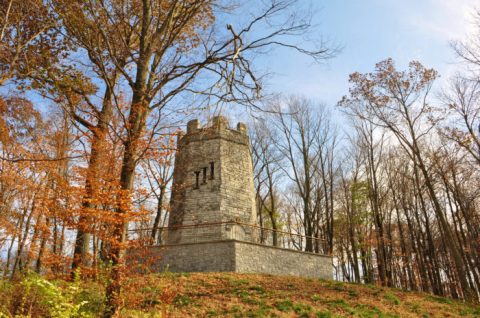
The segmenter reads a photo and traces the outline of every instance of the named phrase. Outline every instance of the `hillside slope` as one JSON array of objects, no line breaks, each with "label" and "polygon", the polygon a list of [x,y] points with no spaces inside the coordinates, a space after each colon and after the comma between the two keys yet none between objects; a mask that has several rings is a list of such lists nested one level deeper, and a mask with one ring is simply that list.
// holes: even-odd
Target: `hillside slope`
[{"label": "hillside slope", "polygon": [[[226,273],[205,273],[183,274],[162,273],[156,274],[130,276],[125,282],[121,298],[122,306],[120,317],[144,318],[149,317],[322,317],[480,317],[480,307],[425,294],[378,287],[370,285],[347,284],[338,282],[292,277]],[[19,280],[0,280],[0,317],[43,317],[88,318],[101,317],[105,307],[103,275],[96,281],[80,281],[48,280],[44,277],[32,273]]]},{"label": "hillside slope", "polygon": [[167,312],[169,317],[344,317],[480,317],[480,307],[421,293],[403,291],[368,285],[349,284],[337,282],[291,277],[279,277],[275,276],[225,273],[196,273],[192,274],[172,274],[148,275],[140,279],[133,279],[128,282],[125,295],[125,307],[123,317],[138,317],[143,312],[148,317],[159,317],[159,311]]}]

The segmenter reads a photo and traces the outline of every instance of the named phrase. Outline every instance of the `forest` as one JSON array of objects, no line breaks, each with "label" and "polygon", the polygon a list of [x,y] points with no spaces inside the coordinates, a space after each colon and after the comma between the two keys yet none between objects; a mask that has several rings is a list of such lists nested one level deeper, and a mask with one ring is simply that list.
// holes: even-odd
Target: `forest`
[{"label": "forest", "polygon": [[129,233],[136,228],[150,228],[149,237],[154,242],[168,223],[170,195],[177,136],[190,118],[206,118],[238,108],[246,114],[251,143],[258,219],[256,225],[272,235],[271,244],[280,246],[290,233],[303,234],[308,240],[290,242],[304,251],[333,256],[333,279],[424,292],[438,296],[475,302],[480,300],[480,29],[480,14],[474,12],[477,32],[466,40],[449,43],[460,63],[445,87],[437,85],[442,74],[415,59],[403,67],[388,57],[372,66],[370,73],[353,72],[349,78],[349,89],[335,106],[325,104],[302,93],[287,95],[264,89],[269,78],[255,67],[256,57],[281,48],[293,56],[305,56],[315,63],[327,63],[342,51],[329,42],[295,41],[312,28],[311,13],[299,11],[296,0],[268,0],[243,19],[237,19],[240,6],[233,1],[193,0],[0,0],[0,274],[3,280],[19,280],[32,271],[50,279],[104,281],[106,303],[104,317],[115,316],[122,303],[122,287],[129,271],[125,266],[125,250],[138,243]]}]

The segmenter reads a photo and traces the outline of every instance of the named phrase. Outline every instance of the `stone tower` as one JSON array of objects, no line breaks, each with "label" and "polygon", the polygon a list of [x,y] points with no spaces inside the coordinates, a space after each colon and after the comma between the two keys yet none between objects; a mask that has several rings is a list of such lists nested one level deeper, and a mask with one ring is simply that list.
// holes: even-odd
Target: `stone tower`
[{"label": "stone tower", "polygon": [[[290,238],[298,238],[298,234],[281,232],[283,247],[273,246],[266,240],[258,239],[260,232],[269,234],[268,229],[260,229],[255,225],[256,215],[251,152],[245,124],[239,123],[235,129],[231,129],[225,117],[215,117],[210,125],[201,128],[198,120],[190,121],[187,126],[187,133],[178,137],[171,198],[171,210],[168,230],[163,233],[161,241],[151,246],[148,255],[150,270],[161,272],[166,270],[174,272],[218,272],[261,273],[285,275],[294,275],[327,279],[332,279],[332,257],[290,249]],[[141,259],[146,254],[142,248],[137,257]],[[151,263],[152,255],[155,262]]]},{"label": "stone tower", "polygon": [[[238,123],[236,129],[231,129],[225,116],[214,117],[211,126],[201,127],[199,120],[193,120],[188,123],[186,134],[179,136],[175,161],[171,201],[172,208],[169,220],[169,228],[167,242],[173,244],[214,241],[229,239],[238,239],[255,242],[255,236],[252,232],[252,228],[241,224],[252,225],[256,223],[256,215],[252,163],[249,140],[245,124]],[[236,224],[224,224],[232,221]]]}]

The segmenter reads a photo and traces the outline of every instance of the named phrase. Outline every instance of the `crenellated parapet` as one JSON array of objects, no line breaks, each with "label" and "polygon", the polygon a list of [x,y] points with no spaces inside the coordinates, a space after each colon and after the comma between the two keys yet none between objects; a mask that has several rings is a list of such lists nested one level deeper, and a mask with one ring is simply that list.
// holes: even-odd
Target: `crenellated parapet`
[{"label": "crenellated parapet", "polygon": [[[229,123],[228,119],[224,116],[216,116],[212,118],[211,122],[203,127],[201,127],[200,121],[197,119],[190,120],[187,124],[187,134],[196,133],[200,131],[216,129],[217,130],[232,130]],[[247,132],[247,128],[245,124],[241,122],[239,122],[236,127],[236,131],[246,134]]]},{"label": "crenellated parapet", "polygon": [[242,122],[237,122],[236,129],[232,129],[227,118],[223,116],[217,116],[212,119],[210,123],[202,127],[200,121],[197,119],[192,120],[187,123],[187,129],[186,133],[179,136],[179,147],[192,141],[206,140],[211,139],[219,138],[230,141],[247,145],[249,144],[248,131],[246,124]]}]

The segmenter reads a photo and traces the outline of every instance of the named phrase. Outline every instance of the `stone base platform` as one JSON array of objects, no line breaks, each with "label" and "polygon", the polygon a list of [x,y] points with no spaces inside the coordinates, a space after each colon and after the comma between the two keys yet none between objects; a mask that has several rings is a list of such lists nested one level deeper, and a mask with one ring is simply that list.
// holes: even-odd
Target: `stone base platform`
[{"label": "stone base platform", "polygon": [[332,258],[328,256],[247,242],[232,240],[213,241],[148,247],[148,255],[153,257],[154,261],[151,270],[157,272],[168,270],[172,272],[226,272],[249,273],[259,273],[279,275],[288,275],[327,279],[333,279],[332,266]]}]

